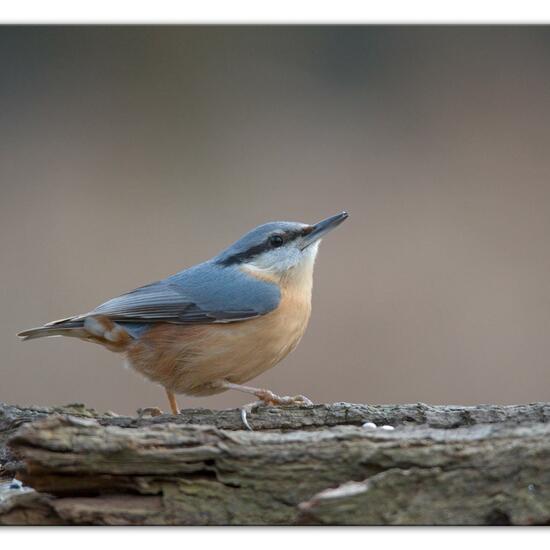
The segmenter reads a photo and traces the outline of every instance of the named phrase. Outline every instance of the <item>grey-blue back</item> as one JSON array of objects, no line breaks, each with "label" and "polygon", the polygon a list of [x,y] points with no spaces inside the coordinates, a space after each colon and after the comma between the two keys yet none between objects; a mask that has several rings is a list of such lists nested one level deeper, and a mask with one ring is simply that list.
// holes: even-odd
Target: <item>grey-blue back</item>
[{"label": "grey-blue back", "polygon": [[258,279],[245,273],[236,266],[222,266],[213,259],[192,267],[160,281],[143,286],[106,302],[91,312],[105,315],[123,325],[135,336],[155,322],[166,322],[180,324],[227,322],[245,320],[263,315],[277,308],[280,300],[280,292],[277,285]]}]

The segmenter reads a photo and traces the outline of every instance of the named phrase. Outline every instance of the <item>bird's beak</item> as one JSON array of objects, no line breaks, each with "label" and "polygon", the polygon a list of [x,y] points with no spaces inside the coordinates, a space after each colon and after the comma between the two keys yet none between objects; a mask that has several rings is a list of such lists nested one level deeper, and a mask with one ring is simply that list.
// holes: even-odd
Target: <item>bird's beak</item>
[{"label": "bird's beak", "polygon": [[330,217],[310,226],[309,231],[303,238],[302,243],[302,250],[321,239],[326,234],[338,226],[348,217],[348,213],[344,211],[336,215]]}]

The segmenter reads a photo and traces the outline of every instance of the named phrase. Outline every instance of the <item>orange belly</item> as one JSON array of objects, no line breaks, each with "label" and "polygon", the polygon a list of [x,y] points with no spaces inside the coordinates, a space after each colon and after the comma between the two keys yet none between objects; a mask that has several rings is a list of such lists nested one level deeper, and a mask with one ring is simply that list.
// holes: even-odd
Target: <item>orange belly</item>
[{"label": "orange belly", "polygon": [[140,337],[127,351],[128,363],[136,370],[149,379],[162,385],[173,392],[191,395],[210,395],[222,392],[217,383],[224,380],[238,384],[243,384],[274,366],[296,347],[307,327],[311,310],[310,292],[304,294],[291,291],[283,291],[279,308],[261,317],[241,322],[189,326],[170,324],[159,324]]}]

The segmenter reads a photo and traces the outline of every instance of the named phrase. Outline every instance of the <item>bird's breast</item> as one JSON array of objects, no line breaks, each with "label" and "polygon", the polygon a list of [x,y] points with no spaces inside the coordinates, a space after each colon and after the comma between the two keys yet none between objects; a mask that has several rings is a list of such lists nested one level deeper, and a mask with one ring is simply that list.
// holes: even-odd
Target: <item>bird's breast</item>
[{"label": "bird's breast", "polygon": [[296,285],[281,286],[281,298],[277,308],[265,315],[245,321],[192,326],[163,324],[154,327],[140,338],[136,345],[127,354],[131,365],[146,376],[176,392],[197,395],[206,395],[218,393],[214,382],[225,380],[239,384],[245,383],[278,363],[296,347],[306,330],[311,311],[311,291],[305,291]]}]

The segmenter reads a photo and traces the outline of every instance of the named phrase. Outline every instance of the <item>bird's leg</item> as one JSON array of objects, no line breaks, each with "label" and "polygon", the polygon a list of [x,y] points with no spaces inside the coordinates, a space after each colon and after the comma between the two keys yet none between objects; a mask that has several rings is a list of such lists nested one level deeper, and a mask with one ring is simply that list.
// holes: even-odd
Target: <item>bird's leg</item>
[{"label": "bird's leg", "polygon": [[230,389],[254,395],[263,403],[267,405],[289,405],[298,404],[313,405],[312,401],[303,395],[291,396],[279,396],[270,391],[271,390],[257,388],[236,384],[225,381],[220,384],[225,389]]},{"label": "bird's leg", "polygon": [[178,415],[180,411],[176,400],[175,394],[171,391],[167,389],[165,389],[167,395],[171,410],[174,415]]},{"label": "bird's leg", "polygon": [[230,389],[251,394],[257,397],[258,401],[249,404],[244,406],[240,409],[241,413],[241,417],[244,424],[249,430],[253,430],[248,422],[247,415],[253,411],[258,405],[301,405],[312,406],[313,402],[303,395],[291,396],[279,396],[268,390],[241,385],[223,381],[220,386],[226,389]]}]

